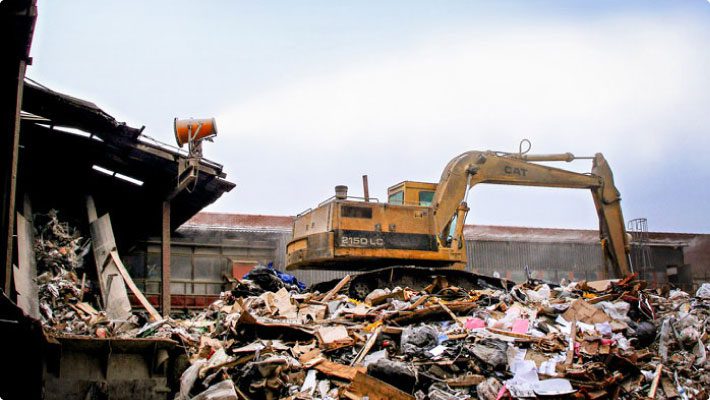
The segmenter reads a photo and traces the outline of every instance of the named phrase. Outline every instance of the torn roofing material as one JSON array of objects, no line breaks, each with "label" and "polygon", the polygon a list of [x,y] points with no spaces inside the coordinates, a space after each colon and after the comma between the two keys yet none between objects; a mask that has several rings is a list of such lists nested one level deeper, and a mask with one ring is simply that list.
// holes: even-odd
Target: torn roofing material
[{"label": "torn roofing material", "polygon": [[220,230],[251,231],[272,231],[291,232],[293,224],[294,217],[290,216],[262,215],[204,212],[200,212],[187,221],[184,227],[189,228]]},{"label": "torn roofing material", "polygon": [[[20,173],[25,192],[33,194],[33,200],[38,206],[57,207],[53,204],[42,204],[43,198],[56,198],[57,192],[69,196],[93,195],[101,212],[110,212],[118,230],[126,228],[129,237],[157,233],[160,229],[160,206],[176,188],[179,164],[187,159],[187,153],[177,148],[155,140],[143,134],[143,128],[135,128],[117,120],[93,103],[54,91],[39,84],[26,81],[24,87],[22,133],[21,140],[23,147]],[[171,226],[173,230],[233,188],[235,184],[227,180],[222,165],[206,159],[200,159],[198,176],[195,182],[171,200]]]}]

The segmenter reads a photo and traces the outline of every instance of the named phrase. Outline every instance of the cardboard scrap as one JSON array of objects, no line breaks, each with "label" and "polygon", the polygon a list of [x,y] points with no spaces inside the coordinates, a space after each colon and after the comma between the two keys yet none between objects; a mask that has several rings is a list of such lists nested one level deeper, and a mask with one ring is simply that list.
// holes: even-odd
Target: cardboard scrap
[{"label": "cardboard scrap", "polygon": [[469,374],[453,378],[447,379],[446,382],[450,387],[466,387],[475,386],[486,380],[486,376],[475,374]]},{"label": "cardboard scrap", "polygon": [[566,312],[562,314],[563,318],[568,321],[572,321],[574,320],[583,322],[589,324],[593,324],[607,322],[611,321],[611,318],[603,311],[594,307],[593,305],[588,304],[585,300],[577,299],[570,306]]},{"label": "cardboard scrap", "polygon": [[303,323],[307,323],[310,321],[320,321],[325,319],[328,308],[327,305],[321,304],[307,304],[298,308],[298,320]]},{"label": "cardboard scrap", "polygon": [[595,290],[601,292],[608,290],[611,285],[612,282],[617,282],[620,280],[616,279],[611,279],[609,280],[587,281],[586,286]]},{"label": "cardboard scrap", "polygon": [[661,377],[661,386],[665,395],[668,399],[674,398],[679,396],[678,391],[677,391],[675,386],[670,379],[665,377]]},{"label": "cardboard scrap", "polygon": [[289,293],[285,288],[282,288],[276,292],[266,292],[259,296],[259,297],[263,299],[268,312],[273,316],[277,318],[293,319],[297,319],[297,306],[291,302],[291,299]]},{"label": "cardboard scrap", "polygon": [[355,342],[348,333],[346,328],[340,324],[336,326],[326,327],[322,327],[316,331],[316,335],[322,347],[329,349],[337,348],[351,345]]},{"label": "cardboard scrap", "polygon": [[302,344],[297,343],[291,347],[290,351],[293,356],[294,357],[298,359],[299,358],[303,355],[313,350],[316,346],[316,341],[314,340],[308,343]]}]

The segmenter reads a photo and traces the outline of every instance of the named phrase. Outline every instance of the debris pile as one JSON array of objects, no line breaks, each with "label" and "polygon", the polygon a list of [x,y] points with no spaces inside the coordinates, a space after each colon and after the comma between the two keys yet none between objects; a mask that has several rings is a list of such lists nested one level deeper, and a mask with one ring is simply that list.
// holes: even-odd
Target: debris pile
[{"label": "debris pile", "polygon": [[182,342],[190,344],[191,366],[183,375],[178,399],[281,399],[362,399],[488,399],[555,396],[593,399],[608,398],[707,398],[710,379],[708,358],[710,306],[710,287],[704,286],[695,298],[680,291],[665,292],[645,289],[645,284],[632,276],[620,281],[580,282],[561,287],[531,280],[510,290],[449,287],[437,294],[403,288],[377,289],[362,303],[337,293],[267,291],[255,296],[237,296],[229,292],[194,319],[175,322]]},{"label": "debris pile", "polygon": [[[67,223],[59,220],[56,210],[50,210],[48,214],[35,214],[34,251],[38,274],[36,281],[39,289],[39,305],[42,321],[48,330],[56,334],[88,335],[105,334],[109,322],[104,312],[100,312],[88,302],[84,301],[85,294],[90,293],[92,283],[83,272],[84,259],[90,248],[90,239],[83,238],[78,230]],[[87,295],[87,301],[92,296]]]},{"label": "debris pile", "polygon": [[89,251],[90,240],[83,238],[78,230],[65,222],[60,222],[56,210],[51,210],[46,214],[34,214],[35,230],[34,252],[36,259],[38,273],[49,272],[60,275],[62,271],[73,271],[83,268],[83,259]]},{"label": "debris pile", "polygon": [[172,338],[183,345],[191,364],[183,373],[174,399],[339,399],[496,399],[529,397],[701,399],[708,399],[710,383],[710,284],[705,284],[693,295],[677,290],[649,289],[633,275],[621,280],[571,283],[563,286],[532,280],[513,286],[456,287],[438,279],[421,291],[401,287],[374,289],[361,302],[347,296],[349,275],[327,291],[302,291],[296,282],[266,266],[251,272],[247,279],[234,279],[233,289],[222,293],[218,301],[188,318],[149,320],[137,314],[120,324],[108,320],[97,301],[83,301],[90,285],[77,275],[86,246],[77,233],[57,221],[55,214],[37,235],[41,311],[45,328],[55,334],[88,335],[98,337]]},{"label": "debris pile", "polygon": [[88,335],[105,337],[110,324],[105,312],[99,312],[89,303],[83,301],[84,288],[74,272],[64,270],[57,274],[46,272],[38,276],[37,280],[39,287],[40,305],[40,315],[46,329],[56,334]]}]

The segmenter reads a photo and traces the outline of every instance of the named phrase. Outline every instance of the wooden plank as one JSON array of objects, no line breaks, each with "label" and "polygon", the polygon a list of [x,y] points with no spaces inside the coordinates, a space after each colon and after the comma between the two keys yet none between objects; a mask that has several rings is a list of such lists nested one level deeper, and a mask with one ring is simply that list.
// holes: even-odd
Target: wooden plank
[{"label": "wooden plank", "polygon": [[36,319],[40,319],[39,306],[39,295],[38,286],[35,280],[37,276],[37,271],[35,254],[33,248],[33,232],[32,225],[18,212],[16,216],[18,253],[18,265],[15,269],[14,274],[14,282],[17,295],[17,305],[28,315]]},{"label": "wooden plank", "polygon": [[352,381],[357,373],[366,373],[366,368],[361,366],[359,367],[353,367],[333,362],[326,359],[324,359],[314,366],[315,369],[321,372],[326,375],[350,381]]},{"label": "wooden plank", "polygon": [[656,368],[654,377],[652,381],[652,383],[647,396],[648,398],[653,399],[656,397],[656,394],[659,383],[661,377],[663,365],[659,363],[657,367]]},{"label": "wooden plank", "polygon": [[[414,311],[400,311],[396,313],[389,314],[385,316],[384,320],[400,325],[407,325],[416,323],[422,321],[433,321],[441,317],[450,318],[450,314],[444,309],[441,304],[436,304]],[[451,302],[446,305],[446,308],[453,313],[466,314],[478,306],[478,304],[474,302]]]},{"label": "wooden plank", "polygon": [[118,252],[115,250],[110,253],[112,260],[115,264],[125,283],[149,314],[152,321],[156,321],[164,319],[157,311],[148,301],[140,290],[135,284],[119,257]]},{"label": "wooden plank", "polygon": [[[0,183],[3,199],[0,203],[0,226],[2,241],[0,248],[5,268],[5,275],[3,280],[5,293],[9,295],[12,287],[15,217],[20,135],[20,112],[22,105],[26,60],[21,57],[12,62],[10,55],[4,55],[2,64],[11,65],[9,75],[5,75],[2,79],[7,80],[8,86],[3,85],[3,89],[12,87],[12,90],[3,90],[0,94],[3,101],[0,101],[0,143]],[[16,40],[5,38],[2,45],[3,49],[11,48]],[[26,25],[29,33],[34,27],[36,16]],[[11,20],[19,22],[21,12]],[[24,33],[26,28],[21,28],[17,30]]]},{"label": "wooden plank", "polygon": [[361,350],[351,363],[351,366],[356,365],[361,363],[370,351],[374,345],[379,335],[382,330],[382,326],[380,324],[375,330],[369,337]]},{"label": "wooden plank", "polygon": [[430,296],[430,295],[426,294],[428,295],[423,295],[412,304],[408,307],[407,306],[406,310],[414,310],[425,302]]},{"label": "wooden plank", "polygon": [[439,297],[435,298],[436,302],[441,306],[458,325],[463,328],[464,327],[464,323],[456,317],[456,316],[441,300]]},{"label": "wooden plank", "polygon": [[82,302],[78,302],[75,307],[83,312],[88,315],[93,316],[98,314],[98,311],[93,308],[90,304]]},{"label": "wooden plank", "polygon": [[322,302],[326,302],[333,298],[350,280],[351,276],[348,274],[334,287],[321,299]]},{"label": "wooden plank", "polygon": [[385,382],[361,372],[359,372],[354,377],[351,383],[347,388],[345,396],[352,399],[358,399],[367,396],[369,400],[414,400],[415,397]]},{"label": "wooden plank", "polygon": [[389,335],[401,335],[403,330],[403,328],[394,326],[383,325],[383,327],[382,332]]}]

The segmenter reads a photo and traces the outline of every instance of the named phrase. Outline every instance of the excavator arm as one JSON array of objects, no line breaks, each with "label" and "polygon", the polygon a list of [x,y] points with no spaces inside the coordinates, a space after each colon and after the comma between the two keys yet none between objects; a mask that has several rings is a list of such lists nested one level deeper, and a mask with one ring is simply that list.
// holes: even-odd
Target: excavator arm
[{"label": "excavator arm", "polygon": [[591,191],[599,218],[601,242],[606,262],[611,265],[621,277],[631,273],[629,261],[629,242],[620,205],[620,194],[614,185],[612,172],[601,153],[594,155],[592,174],[583,174],[552,167],[536,164],[535,161],[571,161],[576,158],[570,153],[547,155],[534,155],[510,153],[471,151],[460,155],[449,162],[443,172],[432,202],[435,232],[440,246],[463,246],[463,228],[468,207],[466,200],[468,190],[478,183],[547,187],[587,189]]}]

